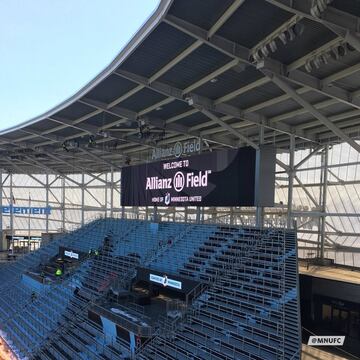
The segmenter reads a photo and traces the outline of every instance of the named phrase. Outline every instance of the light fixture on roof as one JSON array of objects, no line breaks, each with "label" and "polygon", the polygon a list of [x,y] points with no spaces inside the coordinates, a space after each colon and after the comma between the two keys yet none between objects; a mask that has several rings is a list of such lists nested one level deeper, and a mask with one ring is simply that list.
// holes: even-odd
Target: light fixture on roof
[{"label": "light fixture on roof", "polygon": [[314,17],[320,17],[322,13],[326,10],[328,6],[333,0],[312,0],[312,5],[310,9],[310,14]]},{"label": "light fixture on roof", "polygon": [[91,146],[95,146],[96,144],[95,136],[91,135],[90,134],[88,141],[88,145]]},{"label": "light fixture on roof", "polygon": [[346,47],[342,45],[339,45],[337,49],[340,57],[342,57],[346,55]]},{"label": "light fixture on roof", "polygon": [[69,150],[71,149],[78,148],[79,146],[79,142],[75,140],[67,140],[62,143],[62,148],[67,152],[71,151]]},{"label": "light fixture on roof", "polygon": [[346,49],[350,52],[354,52],[356,50],[351,44],[347,43],[346,44]]},{"label": "light fixture on roof", "polygon": [[316,68],[319,69],[321,65],[320,57],[316,57],[313,62]]},{"label": "light fixture on roof", "polygon": [[214,83],[213,84],[218,82],[218,79],[216,78],[212,78],[210,81],[210,83]]},{"label": "light fixture on roof", "polygon": [[[306,62],[305,66],[305,70],[310,73],[314,67],[318,69],[320,68],[322,64],[326,65],[331,60],[338,60],[342,57],[346,56],[349,51],[354,51],[355,49],[349,44],[345,42],[341,42],[329,49],[320,53],[316,54]],[[354,50],[350,50],[350,48],[353,49]]]},{"label": "light fixture on roof", "polygon": [[130,157],[126,157],[125,162],[126,165],[130,165],[131,163],[131,158]]},{"label": "light fixture on roof", "polygon": [[266,57],[269,55],[269,50],[268,50],[266,45],[261,48],[261,52],[265,58]]},{"label": "light fixture on roof", "polygon": [[301,36],[303,33],[305,28],[303,24],[301,23],[297,23],[292,27],[293,33],[294,31],[295,36]]},{"label": "light fixture on roof", "polygon": [[304,31],[304,25],[298,22],[301,18],[297,18],[285,27],[283,27],[275,34],[271,35],[252,50],[251,56],[254,62],[258,63],[270,55],[270,52],[274,53],[278,50],[278,46],[277,41],[285,45],[289,42],[294,41],[298,37],[302,35]]},{"label": "light fixture on roof", "polygon": [[186,97],[185,100],[188,104],[190,106],[194,105],[194,101],[192,97]]},{"label": "light fixture on roof", "polygon": [[263,59],[261,53],[257,51],[253,53],[253,57],[256,63],[257,62],[258,62],[262,60]]},{"label": "light fixture on roof", "polygon": [[284,45],[288,44],[287,43],[287,39],[285,33],[281,33],[278,38],[280,39],[280,40],[283,44]]},{"label": "light fixture on roof", "polygon": [[296,36],[294,30],[291,28],[289,28],[285,33],[285,34],[287,38],[287,40],[292,41],[296,38]]},{"label": "light fixture on roof", "polygon": [[338,47],[335,47],[331,49],[329,53],[330,55],[333,60],[338,60],[340,57],[339,50],[338,52]]},{"label": "light fixture on roof", "polygon": [[330,56],[326,53],[322,55],[321,54],[321,59],[324,64],[328,64],[328,56]]},{"label": "light fixture on roof", "polygon": [[157,111],[161,111],[163,108],[160,106],[155,109]]},{"label": "light fixture on roof", "polygon": [[108,138],[110,135],[110,133],[106,131],[100,130],[98,133],[98,135],[104,137],[104,138]]},{"label": "light fixture on roof", "polygon": [[147,119],[143,118],[139,118],[138,121],[138,127],[139,133],[138,131],[138,136],[140,139],[144,139],[148,137],[150,134],[150,126],[148,123]]},{"label": "light fixture on roof", "polygon": [[306,71],[310,73],[312,70],[312,66],[310,61],[308,61],[307,63],[306,61],[305,67]]},{"label": "light fixture on roof", "polygon": [[270,42],[269,45],[271,51],[273,52],[277,51],[277,46],[275,40],[274,40]]}]

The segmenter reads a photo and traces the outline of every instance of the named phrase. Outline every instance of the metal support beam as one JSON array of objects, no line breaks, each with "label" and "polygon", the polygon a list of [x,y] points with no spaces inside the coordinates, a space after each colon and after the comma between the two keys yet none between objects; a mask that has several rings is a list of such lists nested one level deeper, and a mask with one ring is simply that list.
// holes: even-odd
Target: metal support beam
[{"label": "metal support beam", "polygon": [[[257,206],[256,209],[256,226],[261,228],[263,227],[264,217],[264,207],[261,206]],[[259,145],[262,145],[264,142],[264,126],[262,125],[260,125],[259,130]],[[231,213],[231,217],[233,220],[233,210]]]},{"label": "metal support beam", "polygon": [[[314,141],[315,137],[305,137],[303,131],[297,131],[290,127],[282,123],[274,124],[264,117],[254,113],[246,113],[241,109],[222,103],[226,99],[219,101],[212,101],[211,99],[191,93],[186,96],[183,95],[188,93],[187,92],[174,87],[157,81],[150,83],[147,78],[123,70],[119,70],[114,73],[119,76],[135,82],[143,84],[148,88],[164,95],[173,97],[180,101],[187,102],[190,97],[198,112],[202,109],[210,111],[215,111],[228,117],[229,119],[234,118],[241,120],[243,125],[258,125],[263,124],[264,127],[286,134],[293,134],[308,141]],[[171,122],[166,120],[166,128],[170,130],[192,136],[202,136],[204,140],[206,140],[217,143],[222,143],[215,137],[208,136],[206,131],[202,131],[201,133],[193,134],[194,130],[188,128],[178,129],[176,128],[172,129],[173,123],[175,120],[182,117],[176,117]],[[136,113],[127,113],[130,117],[130,115],[137,119]],[[105,107],[97,102],[97,104],[92,104],[103,107]],[[157,126],[156,123],[149,122],[152,125]],[[187,116],[187,112],[185,112],[183,116]],[[122,113],[125,117],[124,109]],[[266,78],[267,82],[270,80]]]},{"label": "metal support beam", "polygon": [[295,169],[297,169],[303,165],[306,162],[313,156],[317,154],[322,147],[323,146],[317,146],[316,148],[311,151],[310,152],[307,156],[306,156],[300,161],[295,165]]},{"label": "metal support beam", "polygon": [[[3,173],[1,169],[0,170],[0,206],[2,210],[3,204]],[[0,235],[3,236],[3,232],[4,228],[3,223],[3,215],[1,210],[0,212]],[[4,250],[8,250],[6,249],[1,249]],[[2,242],[2,239],[1,240]]]},{"label": "metal support beam", "polygon": [[281,79],[275,74],[267,71],[268,70],[263,70],[264,73],[281,89],[285,92],[289,94],[293,100],[294,100],[306,109],[310,113],[315,117],[324,125],[328,128],[342,140],[352,146],[356,151],[360,152],[360,145],[356,141],[352,139],[348,136],[333,123],[330,121],[321,113],[307,101],[300,96],[294,89]]},{"label": "metal support beam", "polygon": [[106,219],[108,215],[108,192],[109,188],[108,184],[109,186],[108,179],[108,173],[105,173],[105,177],[106,183],[105,189],[104,204],[104,215]]},{"label": "metal support beam", "polygon": [[62,176],[61,179],[61,201],[62,201],[61,205],[61,209],[62,225],[62,231],[65,231],[65,201],[65,177]]},{"label": "metal support beam", "polygon": [[[46,203],[46,207],[49,207],[49,175],[50,174],[46,173]],[[50,232],[49,231],[49,215],[47,212],[46,217],[46,233]]]},{"label": "metal support beam", "polygon": [[[315,199],[307,189],[301,181],[296,175],[294,175],[294,179],[296,179],[296,180],[305,193],[317,208],[319,207],[319,205],[317,201]],[[295,170],[296,172],[296,167]],[[294,188],[294,183],[293,186]]]},{"label": "metal support beam", "polygon": [[85,189],[84,191],[85,183],[85,176],[83,171],[81,174],[81,225],[83,226],[85,222],[84,210],[85,206]]},{"label": "metal support beam", "polygon": [[[12,238],[12,254],[14,254],[14,242],[13,238],[15,234],[14,233],[14,216],[13,211],[11,211],[10,218],[10,230]],[[10,207],[12,208],[14,203],[13,184],[13,175],[14,174],[10,173]]]},{"label": "metal support beam", "polygon": [[323,184],[322,189],[322,212],[320,234],[320,258],[324,260],[324,254],[325,234],[326,216],[327,194],[328,172],[327,165],[328,167],[328,146],[326,146],[324,150],[322,155],[323,169],[322,180]]},{"label": "metal support beam", "polygon": [[256,149],[259,149],[259,146],[252,141],[248,138],[239,132],[231,126],[217,117],[216,115],[209,111],[201,108],[201,112],[205,115],[210,119],[214,121],[226,130],[230,132],[232,134],[236,136],[247,144],[251,146]]},{"label": "metal support beam", "polygon": [[289,159],[289,164],[288,177],[289,181],[288,190],[288,194],[287,215],[287,228],[291,228],[292,224],[292,214],[293,192],[293,188],[294,178],[296,171],[294,167],[295,147],[295,138],[292,134],[290,137]]},{"label": "metal support beam", "polygon": [[114,171],[113,167],[111,167],[110,180],[111,185],[110,192],[110,217],[113,217],[113,213],[114,199],[114,185],[115,187],[114,180]]}]

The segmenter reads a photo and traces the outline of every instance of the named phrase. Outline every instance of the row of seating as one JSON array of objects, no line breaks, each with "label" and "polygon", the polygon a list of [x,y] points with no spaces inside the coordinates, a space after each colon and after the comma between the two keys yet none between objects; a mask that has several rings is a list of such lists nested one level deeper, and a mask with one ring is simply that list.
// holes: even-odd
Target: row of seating
[{"label": "row of seating", "polygon": [[91,266],[83,274],[79,292],[71,299],[68,307],[63,315],[63,320],[61,326],[55,330],[46,345],[36,355],[36,359],[72,359],[76,358],[83,359],[122,359],[130,356],[130,346],[122,339],[117,337],[110,340],[103,334],[100,326],[87,317],[87,310],[92,306],[93,300],[102,297],[112,285],[117,288],[121,287],[126,288],[134,275],[137,266],[142,265],[153,256],[160,247],[166,247],[169,239],[175,237],[180,230],[180,226],[173,226],[166,224],[155,225],[148,222],[107,219],[106,234],[98,256],[94,256],[91,260]]},{"label": "row of seating", "polygon": [[169,337],[157,336],[139,355],[139,359],[221,359],[225,360],[236,359],[272,360],[285,359],[300,359],[300,337],[297,288],[296,239],[294,232],[274,229],[264,230],[245,228],[218,227],[216,231],[194,252],[180,272],[185,276],[209,282],[210,286],[194,303],[187,317],[187,321]]},{"label": "row of seating", "polygon": [[[206,283],[208,288],[196,299],[188,310],[185,322],[180,323],[177,329],[157,336],[137,353],[137,359],[262,359],[299,359],[300,335],[298,309],[298,293],[296,251],[296,236],[295,232],[278,229],[261,230],[249,227],[164,223],[154,224],[148,221],[115,219],[97,219],[78,230],[66,235],[13,263],[0,268],[0,279],[4,281],[0,288],[0,329],[5,339],[21,358],[30,357],[38,359],[123,359],[132,356],[130,345],[118,337],[109,339],[103,332],[101,326],[89,318],[88,311],[97,299],[101,298],[111,288],[124,289],[129,288],[137,266],[148,267]],[[33,290],[21,281],[21,274],[56,254],[60,245],[82,252],[97,249],[98,253],[87,258],[71,276],[59,284],[55,284],[33,295]]]},{"label": "row of seating", "polygon": [[11,346],[20,358],[28,357],[43,343],[53,330],[59,326],[59,322],[73,295],[74,289],[81,279],[81,274],[86,273],[88,268],[88,262],[82,264],[78,270],[71,278],[67,279],[61,284],[55,283],[49,286],[41,286],[34,288],[27,283],[21,280],[24,273],[47,261],[58,253],[60,245],[74,250],[87,252],[91,248],[98,248],[101,243],[108,228],[106,222],[97,219],[78,230],[57,239],[35,252],[31,253],[16,261],[1,268],[0,276],[3,280],[0,290],[0,315],[1,323],[0,328],[2,336]]}]

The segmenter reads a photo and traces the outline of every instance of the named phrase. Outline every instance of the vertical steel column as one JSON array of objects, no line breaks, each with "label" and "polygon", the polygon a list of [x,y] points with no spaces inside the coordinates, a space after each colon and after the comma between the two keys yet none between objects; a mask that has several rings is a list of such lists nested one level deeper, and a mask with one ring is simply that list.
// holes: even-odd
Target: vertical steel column
[{"label": "vertical steel column", "polygon": [[[49,205],[49,175],[50,174],[46,173],[46,206],[48,209]],[[49,215],[47,212],[46,217],[46,233],[50,232],[49,231]]]},{"label": "vertical steel column", "polygon": [[61,183],[62,189],[61,187],[62,197],[62,202],[61,206],[62,216],[62,230],[64,233],[65,229],[65,179],[63,176],[61,179]]},{"label": "vertical steel column", "polygon": [[201,219],[201,208],[202,207],[198,206],[196,208],[196,223],[199,224]]},{"label": "vertical steel column", "polygon": [[[121,214],[121,218],[124,219],[125,215],[125,207],[123,206],[121,206]],[[121,171],[120,174],[120,205],[121,205],[122,199],[122,194],[121,190],[122,188],[121,184],[122,186],[121,181]]]},{"label": "vertical steel column", "polygon": [[230,209],[230,225],[234,225],[234,209],[232,206]]},{"label": "vertical steel column", "polygon": [[[198,223],[199,224],[203,218],[203,217],[202,213],[203,215],[204,208],[199,206],[197,206],[196,209],[196,223]],[[199,154],[203,153],[202,152],[202,146],[200,146]],[[200,136],[200,144],[202,144],[202,139]]]},{"label": "vertical steel column", "polygon": [[321,239],[320,248],[320,258],[324,260],[324,253],[325,235],[326,213],[327,197],[328,175],[328,146],[327,144],[323,151],[322,156],[323,170],[322,183],[323,181],[322,188],[322,208],[321,206],[322,213],[321,218],[320,241]]},{"label": "vertical steel column", "polygon": [[112,165],[111,168],[111,174],[110,182],[111,180],[110,195],[110,217],[113,217],[113,211],[114,203],[113,199],[114,195],[114,173]]},{"label": "vertical steel column", "polygon": [[295,172],[294,162],[295,146],[295,137],[294,135],[290,135],[289,161],[288,180],[289,178],[288,185],[288,195],[287,222],[287,228],[291,228],[292,224],[292,214],[293,192],[293,187]]},{"label": "vertical steel column", "polygon": [[188,221],[188,206],[185,206],[184,215],[184,220],[186,224]]},{"label": "vertical steel column", "polygon": [[83,226],[85,222],[85,215],[84,211],[85,205],[85,177],[84,172],[82,172],[81,181],[81,225]]},{"label": "vertical steel column", "polygon": [[104,214],[106,219],[107,217],[108,200],[108,174],[106,171],[105,176],[105,196],[104,194],[105,201],[104,206],[105,204],[105,209]]},{"label": "vertical steel column", "polygon": [[157,222],[158,220],[158,211],[157,206],[154,206],[153,218],[153,222]]},{"label": "vertical steel column", "polygon": [[14,200],[13,191],[13,180],[12,173],[10,173],[10,228],[12,240],[11,239],[12,245],[12,254],[14,254],[14,238],[13,240],[14,234],[14,222],[13,215],[14,217],[13,210],[13,198]]},{"label": "vertical steel column", "polygon": [[[264,217],[264,207],[261,206],[257,206],[256,209],[256,226],[261,228],[263,227]],[[264,128],[263,124],[261,124],[259,130],[259,145],[262,145],[264,142]]]},{"label": "vertical steel column", "polygon": [[[3,174],[1,168],[0,171],[0,211],[0,233],[2,237],[3,235],[3,229],[4,231],[3,224],[3,215],[2,211],[3,203]],[[1,240],[2,242],[2,239]]]}]

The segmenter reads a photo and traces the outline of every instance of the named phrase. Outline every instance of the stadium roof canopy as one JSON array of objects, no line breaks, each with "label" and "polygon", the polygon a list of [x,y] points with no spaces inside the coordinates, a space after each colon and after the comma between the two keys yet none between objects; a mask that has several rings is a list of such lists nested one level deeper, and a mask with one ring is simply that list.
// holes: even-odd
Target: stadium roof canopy
[{"label": "stadium roof canopy", "polygon": [[202,138],[207,148],[250,146],[257,147],[260,141],[288,149],[290,138],[295,139],[297,146],[315,147],[323,143],[345,141],[359,151],[360,145],[353,140],[359,136],[360,90],[360,3],[355,0],[173,0],[162,0],[153,14],[128,44],[105,70],[76,94],[45,114],[0,133],[0,168],[14,172],[55,172],[102,171],[121,168],[124,164],[146,161],[152,148],[195,137]]}]

